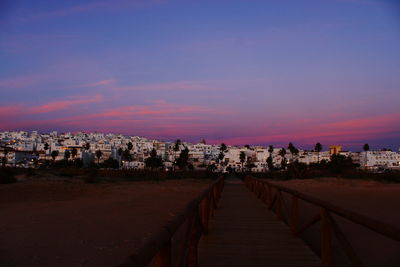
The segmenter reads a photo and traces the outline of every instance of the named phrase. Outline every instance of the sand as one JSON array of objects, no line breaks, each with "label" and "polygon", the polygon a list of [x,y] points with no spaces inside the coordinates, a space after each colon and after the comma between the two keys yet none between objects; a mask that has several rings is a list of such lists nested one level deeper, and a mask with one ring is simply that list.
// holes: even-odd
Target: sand
[{"label": "sand", "polygon": [[[194,197],[207,187],[207,181],[189,180],[170,181],[157,183],[153,182],[127,182],[90,184],[64,179],[60,181],[28,181],[7,185],[0,185],[0,266],[114,266],[124,261],[128,255],[153,233],[157,231]],[[328,178],[324,179],[283,181],[279,183],[368,216],[400,226],[400,184],[388,184],[369,181]],[[400,245],[351,223],[336,218],[341,227],[366,266],[400,266]],[[319,247],[319,228],[315,226],[300,236],[316,251]],[[319,211],[313,207],[300,202],[300,211],[303,224]],[[336,243],[335,248],[335,258],[336,266],[345,266],[346,261]]]},{"label": "sand", "polygon": [[209,181],[183,180],[160,182],[130,182],[87,184],[77,181],[32,181],[0,186],[0,266],[114,266],[123,262],[137,246],[141,244],[147,237],[158,230],[192,199],[207,187]]},{"label": "sand", "polygon": [[[277,183],[332,203],[350,210],[396,226],[400,229],[400,184],[383,183],[374,181],[330,178],[322,178],[324,179],[282,181]],[[372,232],[364,228],[335,216],[335,218],[366,266],[400,266],[400,246],[399,242],[393,241]],[[301,236],[317,251],[319,250],[319,229],[317,225]],[[318,212],[315,208],[301,202],[300,207],[300,213],[303,223]],[[344,266],[346,260],[335,242],[335,260],[338,266]]]}]

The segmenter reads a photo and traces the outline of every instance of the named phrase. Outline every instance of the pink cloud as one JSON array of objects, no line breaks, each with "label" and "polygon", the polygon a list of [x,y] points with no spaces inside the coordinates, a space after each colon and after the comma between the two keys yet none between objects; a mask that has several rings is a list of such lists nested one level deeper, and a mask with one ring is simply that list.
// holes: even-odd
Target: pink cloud
[{"label": "pink cloud", "polygon": [[125,86],[115,86],[111,88],[115,91],[170,91],[174,90],[185,91],[208,91],[226,89],[226,88],[219,85],[217,80],[213,82],[209,81],[179,81],[175,82],[157,83],[137,85]]},{"label": "pink cloud", "polygon": [[400,114],[383,114],[385,115],[374,116],[366,118],[354,119],[330,123],[321,126],[331,128],[348,128],[352,129],[356,128],[360,129],[368,129],[387,126],[398,123],[399,125],[400,121]]},{"label": "pink cloud", "polygon": [[163,119],[169,119],[169,115],[178,114],[183,114],[185,118],[188,114],[214,114],[221,113],[216,110],[211,108],[201,106],[193,105],[177,104],[169,103],[163,100],[159,100],[152,102],[149,106],[141,105],[125,106],[114,109],[110,109],[96,115],[98,117],[105,117],[103,118],[112,117],[118,117],[141,116],[148,116],[157,115],[164,116]]},{"label": "pink cloud", "polygon": [[103,86],[112,85],[117,81],[110,79],[106,80],[102,80],[95,82],[87,84],[80,86],[81,87],[96,87]]},{"label": "pink cloud", "polygon": [[72,106],[79,105],[83,105],[93,103],[98,103],[102,101],[103,99],[102,95],[95,95],[94,97],[82,98],[73,99],[69,100],[65,100],[50,102],[40,106],[31,108],[30,112],[34,114],[52,112],[66,109]]}]

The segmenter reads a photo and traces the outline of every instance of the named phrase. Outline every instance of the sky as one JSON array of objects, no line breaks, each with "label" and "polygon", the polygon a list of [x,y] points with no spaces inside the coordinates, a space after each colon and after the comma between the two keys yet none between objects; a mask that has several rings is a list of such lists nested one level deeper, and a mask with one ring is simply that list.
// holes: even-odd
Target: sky
[{"label": "sky", "polygon": [[65,1],[39,0],[0,0],[0,131],[14,130],[110,132],[172,141],[178,138],[191,142],[198,142],[203,138],[212,145],[224,142],[231,145],[265,145],[286,146],[290,142],[301,148],[310,149],[318,141],[327,149],[330,144],[341,144],[346,149],[361,150],[364,143],[369,143],[372,149],[387,148],[400,149],[400,3],[395,0],[129,0]]}]

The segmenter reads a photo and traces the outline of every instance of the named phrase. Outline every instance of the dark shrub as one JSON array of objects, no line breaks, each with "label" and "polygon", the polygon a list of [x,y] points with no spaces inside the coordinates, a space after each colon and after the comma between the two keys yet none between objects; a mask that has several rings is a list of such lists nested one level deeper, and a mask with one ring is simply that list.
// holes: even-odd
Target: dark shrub
[{"label": "dark shrub", "polygon": [[8,184],[17,182],[17,181],[13,172],[9,170],[5,169],[1,169],[0,172],[0,184]]}]

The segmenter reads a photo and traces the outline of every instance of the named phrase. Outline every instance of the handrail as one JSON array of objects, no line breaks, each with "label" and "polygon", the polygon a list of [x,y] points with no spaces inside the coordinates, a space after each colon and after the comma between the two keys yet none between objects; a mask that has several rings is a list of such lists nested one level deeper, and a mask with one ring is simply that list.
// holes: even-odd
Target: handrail
[{"label": "handrail", "polygon": [[[358,224],[384,236],[396,241],[400,241],[400,228],[390,224],[382,222],[367,216],[351,211],[345,209],[341,207],[289,188],[277,184],[247,176],[245,180],[246,185],[261,199],[268,204],[271,210],[276,203],[276,211],[278,218],[283,219],[282,212],[282,192],[289,193],[292,197],[292,205],[290,225],[293,234],[298,234],[320,220],[321,220],[321,250],[322,266],[331,266],[331,252],[326,250],[331,250],[331,238],[330,233],[333,231],[336,235],[345,252],[352,262],[354,266],[362,266],[361,260],[356,255],[349,242],[344,235],[333,218],[330,213],[335,214],[352,222]],[[311,221],[299,229],[298,224],[298,198],[321,208],[321,212],[314,217]],[[276,194],[272,196],[271,188],[276,188]]]},{"label": "handrail", "polygon": [[[221,195],[224,184],[224,178],[221,177],[213,183],[197,197],[188,203],[184,209],[172,220],[165,225],[160,231],[155,234],[133,253],[129,257],[125,263],[118,266],[133,266],[144,267],[152,264],[159,267],[182,266],[197,266],[197,244],[202,234],[207,234],[208,228],[208,221],[214,210]],[[173,239],[175,234],[186,224],[186,228],[184,237],[177,241],[181,247],[174,249]],[[174,253],[176,249],[179,253]]]}]

